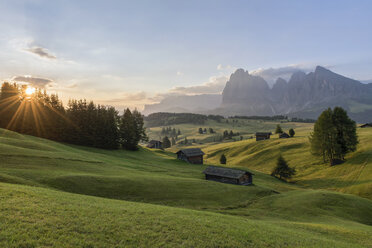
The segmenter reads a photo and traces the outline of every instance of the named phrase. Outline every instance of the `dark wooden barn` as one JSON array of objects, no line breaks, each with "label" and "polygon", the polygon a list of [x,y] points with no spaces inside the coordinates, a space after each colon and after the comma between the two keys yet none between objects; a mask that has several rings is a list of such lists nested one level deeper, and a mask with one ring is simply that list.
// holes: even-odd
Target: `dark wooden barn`
[{"label": "dark wooden barn", "polygon": [[155,140],[150,140],[147,146],[148,148],[161,149],[163,148],[162,143],[161,141]]},{"label": "dark wooden barn", "polygon": [[256,135],[256,141],[264,140],[269,139],[270,139],[270,135],[273,133],[270,132],[257,132]]},{"label": "dark wooden barn", "polygon": [[203,158],[204,152],[199,148],[191,148],[187,149],[184,149],[180,150],[176,153],[178,159],[183,160],[189,163],[196,164],[203,164]]},{"label": "dark wooden barn", "polygon": [[361,128],[372,127],[372,123],[368,123],[364,124],[360,126]]},{"label": "dark wooden barn", "polygon": [[224,167],[214,166],[208,166],[204,171],[205,176],[206,180],[211,180],[226,183],[241,185],[251,185],[253,181],[252,177],[254,174],[247,171],[228,168]]},{"label": "dark wooden barn", "polygon": [[279,138],[290,138],[290,135],[284,132],[279,134]]}]

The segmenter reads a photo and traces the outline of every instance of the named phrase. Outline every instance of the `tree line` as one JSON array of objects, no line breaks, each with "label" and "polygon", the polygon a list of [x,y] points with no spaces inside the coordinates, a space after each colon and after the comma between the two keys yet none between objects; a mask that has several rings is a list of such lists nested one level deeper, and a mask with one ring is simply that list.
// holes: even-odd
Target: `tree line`
[{"label": "tree line", "polygon": [[181,124],[189,123],[202,125],[208,120],[213,120],[217,122],[221,122],[224,118],[223,116],[215,115],[204,115],[200,114],[184,113],[173,113],[160,112],[156,113],[153,113],[145,117],[146,125],[148,127],[165,126]]},{"label": "tree line", "polygon": [[49,139],[73,144],[108,149],[117,149],[121,147],[125,149],[132,150],[138,149],[138,142],[148,140],[145,132],[143,116],[137,110],[131,111],[127,108],[122,115],[113,107],[96,104],[92,101],[80,100],[69,100],[66,109],[56,94],[48,94],[44,91],[37,89],[32,95],[26,94],[27,86],[14,84],[5,82],[2,85],[0,93],[0,127],[21,133]]}]

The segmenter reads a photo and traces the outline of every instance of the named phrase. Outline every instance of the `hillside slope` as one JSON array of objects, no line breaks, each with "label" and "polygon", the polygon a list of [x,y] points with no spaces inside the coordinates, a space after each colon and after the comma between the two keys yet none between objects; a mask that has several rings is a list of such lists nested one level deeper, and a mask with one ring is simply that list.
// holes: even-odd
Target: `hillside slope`
[{"label": "hillside slope", "polygon": [[272,194],[276,191],[287,191],[294,187],[280,182],[262,173],[257,174],[256,182],[261,182],[254,187],[237,187],[233,185],[213,183],[205,180],[202,172],[206,166],[192,165],[176,160],[173,154],[161,151],[151,151],[147,149],[141,149],[137,152],[118,150],[111,151],[68,145],[4,130],[0,130],[0,181],[59,189],[65,191],[82,194],[125,200],[136,201],[194,208],[198,209],[227,207],[235,206],[243,197],[244,201]]},{"label": "hillside slope", "polygon": [[[0,220],[7,228],[0,228],[0,247],[149,247],[308,247],[372,247],[369,240],[372,233],[372,201],[356,196],[322,190],[303,189],[303,185],[290,184],[279,181],[259,171],[255,171],[254,185],[248,187],[218,183],[204,180],[202,172],[205,166],[189,164],[176,160],[172,153],[145,149],[136,152],[122,151],[109,151],[68,145],[3,130],[0,131]],[[251,141],[220,144],[234,150],[244,144],[249,146]],[[264,169],[257,166],[263,162],[257,161],[256,169]],[[212,163],[213,155],[207,162]]]},{"label": "hillside slope", "polygon": [[[259,220],[208,212],[160,206],[156,205],[115,200],[72,194],[34,187],[22,186],[0,183],[1,200],[0,205],[0,219],[7,227],[0,229],[0,246],[6,247],[151,247],[284,247],[372,247],[369,239],[372,234],[371,226],[348,220],[329,221],[321,223],[272,219]],[[352,197],[351,201],[357,206],[368,205],[370,209],[363,209],[363,213],[370,214],[363,217],[371,219],[371,202],[361,202],[360,198]],[[317,213],[316,207],[313,212]],[[339,200],[343,201],[342,196]]]},{"label": "hillside slope", "polygon": [[295,138],[283,139],[278,139],[276,134],[269,140],[257,142],[254,140],[248,140],[230,143],[224,143],[210,146],[206,146],[202,149],[207,155],[207,161],[211,163],[218,163],[222,152],[226,155],[229,166],[240,166],[270,174],[275,165],[277,157],[282,154],[289,164],[296,168],[297,174],[292,181],[298,186],[315,189],[322,189],[335,190],[340,192],[349,193],[372,199],[372,129],[365,129],[357,128],[360,143],[356,152],[347,155],[345,163],[331,167],[327,164],[324,164],[320,158],[311,155],[308,138],[310,131],[310,127],[297,128]]}]

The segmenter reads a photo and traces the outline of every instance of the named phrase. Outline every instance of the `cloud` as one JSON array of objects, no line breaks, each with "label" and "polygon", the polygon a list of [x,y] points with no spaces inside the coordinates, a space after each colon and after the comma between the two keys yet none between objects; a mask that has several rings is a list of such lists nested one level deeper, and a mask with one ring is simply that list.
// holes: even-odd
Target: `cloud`
[{"label": "cloud", "polygon": [[222,66],[224,65],[221,64],[217,65],[217,70],[221,71],[225,70],[232,71],[230,70],[235,70],[235,68],[230,65]]},{"label": "cloud", "polygon": [[172,88],[169,92],[171,93],[184,94],[192,95],[199,94],[216,94],[221,93],[229,77],[225,76],[220,76],[218,77],[211,77],[208,82],[204,83],[204,84],[192,86],[184,87],[181,86]]},{"label": "cloud", "polygon": [[40,78],[29,76],[17,76],[12,79],[12,80],[17,82],[24,83],[28,83],[38,88],[43,88],[47,86],[53,82],[52,80],[44,78]]},{"label": "cloud", "polygon": [[78,85],[78,83],[70,83],[72,84],[68,84],[68,85],[64,87],[68,88],[73,89],[71,88],[76,88]]},{"label": "cloud", "polygon": [[313,70],[314,69],[314,65],[304,64],[292,64],[294,65],[290,65],[274,68],[273,67],[267,68],[260,68],[249,72],[249,75],[250,74],[264,78],[271,86],[275,82],[277,78],[281,77],[287,80],[291,77],[293,73],[298,71],[309,72]]},{"label": "cloud", "polygon": [[185,74],[183,72],[179,71],[177,71],[177,76],[183,76]]},{"label": "cloud", "polygon": [[151,104],[155,103],[152,99],[152,98],[147,97],[147,93],[143,91],[138,91],[140,92],[131,92],[121,93],[115,98],[103,100],[96,101],[103,104],[112,105],[119,109],[124,109],[128,107],[132,109],[136,108],[142,110],[145,104]]},{"label": "cloud", "polygon": [[22,38],[20,39],[13,39],[9,41],[9,45],[14,49],[18,51],[26,52],[31,53],[38,56],[42,58],[51,59],[56,59],[58,58],[47,49],[37,44],[34,39],[30,38]]},{"label": "cloud", "polygon": [[130,92],[122,93],[117,97],[112,99],[107,100],[103,100],[108,103],[110,102],[113,103],[125,102],[129,102],[131,103],[136,102],[147,101],[147,96],[146,92],[142,91],[138,91],[140,92],[134,92],[128,93]]},{"label": "cloud", "polygon": [[270,83],[271,83],[277,79],[277,78],[281,77],[285,79],[289,79],[289,78],[294,72],[298,71],[302,71],[307,72],[311,71],[314,67],[313,65],[296,64],[292,64],[294,65],[290,65],[276,68],[265,68],[267,69],[261,68],[248,72],[251,74],[256,76],[260,76]]},{"label": "cloud", "polygon": [[57,57],[49,52],[47,49],[41,47],[36,46],[32,47],[25,49],[25,51],[27,51],[39,56],[43,58],[52,59],[56,59]]}]

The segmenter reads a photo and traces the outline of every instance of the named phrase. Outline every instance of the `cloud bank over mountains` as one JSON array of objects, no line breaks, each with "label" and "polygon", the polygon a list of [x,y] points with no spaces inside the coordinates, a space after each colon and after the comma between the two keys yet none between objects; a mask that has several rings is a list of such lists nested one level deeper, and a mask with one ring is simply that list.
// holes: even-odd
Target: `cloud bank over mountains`
[{"label": "cloud bank over mountains", "polygon": [[211,77],[208,82],[206,82],[200,85],[182,87],[182,86],[175,87],[169,90],[169,93],[174,93],[186,95],[207,94],[217,94],[221,93],[225,85],[228,78],[227,76],[220,76],[216,77]]},{"label": "cloud bank over mountains", "polygon": [[314,67],[314,65],[298,64],[292,64],[294,65],[289,65],[280,67],[272,68],[274,67],[266,68],[260,68],[250,71],[249,74],[262,77],[264,79],[268,82],[271,87],[279,77],[284,79],[287,80],[290,78],[293,73],[300,71],[306,72],[306,73],[311,71]]}]

